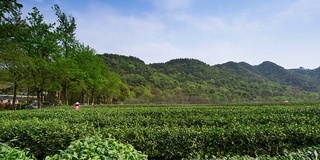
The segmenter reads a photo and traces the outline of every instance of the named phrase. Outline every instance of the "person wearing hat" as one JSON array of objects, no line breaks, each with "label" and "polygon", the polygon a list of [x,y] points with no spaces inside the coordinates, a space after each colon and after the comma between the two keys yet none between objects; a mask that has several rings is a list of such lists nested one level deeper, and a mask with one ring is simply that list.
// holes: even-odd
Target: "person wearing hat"
[{"label": "person wearing hat", "polygon": [[80,103],[78,102],[76,102],[73,107],[75,110],[79,110],[80,108]]}]

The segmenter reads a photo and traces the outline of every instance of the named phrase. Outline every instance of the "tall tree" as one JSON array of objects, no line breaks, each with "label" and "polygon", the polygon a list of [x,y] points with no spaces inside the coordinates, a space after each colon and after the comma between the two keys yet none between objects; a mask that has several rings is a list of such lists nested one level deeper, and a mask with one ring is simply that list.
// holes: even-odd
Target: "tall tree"
[{"label": "tall tree", "polygon": [[88,96],[90,96],[88,103],[93,104],[95,103],[95,97],[97,93],[98,92],[99,92],[102,86],[105,81],[105,77],[104,77],[103,73],[109,71],[105,64],[103,62],[99,57],[95,56],[95,51],[91,48],[82,44],[81,43],[78,47],[78,53],[79,53],[75,58],[76,62],[80,65],[78,65],[83,78],[84,78],[83,81],[86,85],[86,92]]},{"label": "tall tree", "polygon": [[57,45],[56,36],[54,32],[53,33],[54,28],[54,24],[48,24],[44,22],[44,16],[40,13],[38,9],[34,7],[32,13],[29,13],[29,16],[27,18],[30,28],[30,33],[31,35],[28,40],[28,57],[32,58],[32,62],[29,66],[30,76],[29,78],[31,82],[33,88],[37,94],[38,107],[41,108],[41,103],[43,100],[43,93],[48,90],[51,86],[51,78],[56,74],[52,72],[55,70],[55,64],[54,57],[57,51]]},{"label": "tall tree", "polygon": [[15,105],[18,86],[23,80],[26,75],[26,67],[28,59],[25,53],[24,46],[24,39],[27,35],[27,26],[25,21],[21,17],[21,11],[22,5],[16,2],[16,0],[6,0],[0,2],[0,66],[1,70],[6,72],[1,78],[9,82],[13,82],[13,101],[12,103],[16,110],[16,105]]},{"label": "tall tree", "polygon": [[68,16],[64,13],[63,13],[58,5],[54,5],[53,9],[55,10],[56,15],[58,19],[58,25],[56,29],[56,30],[59,35],[58,37],[60,46],[62,50],[62,54],[64,58],[63,61],[63,65],[66,67],[61,68],[65,74],[64,75],[62,80],[63,82],[63,95],[64,103],[68,105],[68,101],[69,95],[68,97],[69,87],[70,83],[74,76],[73,73],[74,68],[76,65],[72,59],[72,58],[78,53],[74,51],[74,48],[78,42],[77,41],[75,37],[76,26],[75,19],[75,18],[70,15]]}]

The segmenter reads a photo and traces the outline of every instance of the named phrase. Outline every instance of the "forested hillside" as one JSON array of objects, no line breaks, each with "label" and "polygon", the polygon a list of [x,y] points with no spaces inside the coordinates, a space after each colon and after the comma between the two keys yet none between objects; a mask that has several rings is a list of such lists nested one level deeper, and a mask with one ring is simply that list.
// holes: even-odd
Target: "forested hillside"
[{"label": "forested hillside", "polygon": [[205,63],[195,59],[176,59],[163,63],[146,64],[141,60],[135,57],[130,57],[113,54],[105,54],[101,56],[110,68],[121,76],[122,81],[128,85],[130,92],[127,102],[132,103],[136,102],[171,103],[232,103],[255,102],[283,102],[287,100],[290,102],[302,102],[304,101],[315,102],[319,100],[320,69],[311,70],[307,70],[303,68],[295,69],[286,69],[274,63],[267,61],[255,66],[242,62],[238,63],[232,62],[211,66]]}]

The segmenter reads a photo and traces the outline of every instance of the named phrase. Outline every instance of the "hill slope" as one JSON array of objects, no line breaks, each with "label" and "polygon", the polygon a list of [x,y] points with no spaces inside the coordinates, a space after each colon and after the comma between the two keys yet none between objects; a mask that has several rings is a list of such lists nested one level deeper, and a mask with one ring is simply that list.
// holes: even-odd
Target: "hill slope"
[{"label": "hill slope", "polygon": [[201,61],[194,59],[176,59],[163,63],[146,64],[141,60],[137,58],[105,53],[102,57],[110,68],[121,76],[123,81],[129,86],[131,93],[127,101],[130,103],[142,102],[165,103],[220,103],[243,102],[281,102],[285,100],[294,101],[319,101],[320,69],[313,70],[295,69],[288,70],[272,62],[267,61],[255,66],[242,62],[238,63],[232,62],[211,66]]}]

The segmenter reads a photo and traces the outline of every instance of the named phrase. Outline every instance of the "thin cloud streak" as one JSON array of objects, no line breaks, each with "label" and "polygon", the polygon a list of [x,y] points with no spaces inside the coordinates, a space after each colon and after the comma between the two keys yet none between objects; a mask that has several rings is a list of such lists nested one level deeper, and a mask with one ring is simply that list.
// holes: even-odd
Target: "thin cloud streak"
[{"label": "thin cloud streak", "polygon": [[296,20],[311,20],[320,16],[320,1],[316,0],[300,0],[291,5],[285,10],[277,15],[276,18],[276,19],[285,20],[291,20],[289,19]]}]

